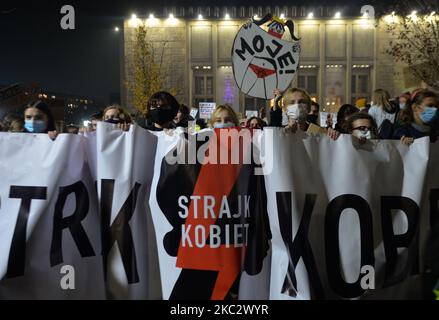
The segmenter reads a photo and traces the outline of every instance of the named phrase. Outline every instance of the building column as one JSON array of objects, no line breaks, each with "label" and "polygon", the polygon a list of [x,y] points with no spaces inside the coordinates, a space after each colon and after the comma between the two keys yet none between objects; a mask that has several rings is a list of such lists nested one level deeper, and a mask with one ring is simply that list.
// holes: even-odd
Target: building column
[{"label": "building column", "polygon": [[319,97],[318,102],[321,107],[325,107],[326,109],[326,106],[324,106],[324,85],[325,81],[326,59],[325,35],[326,30],[325,29],[325,22],[321,20],[319,22],[319,60],[318,83],[318,95]]},{"label": "building column", "polygon": [[346,85],[345,90],[345,103],[350,104],[352,95],[351,89],[352,81],[352,66],[353,44],[352,38],[353,34],[353,22],[351,21],[347,23],[347,35],[346,56],[346,70],[345,77],[346,75],[345,82]]}]

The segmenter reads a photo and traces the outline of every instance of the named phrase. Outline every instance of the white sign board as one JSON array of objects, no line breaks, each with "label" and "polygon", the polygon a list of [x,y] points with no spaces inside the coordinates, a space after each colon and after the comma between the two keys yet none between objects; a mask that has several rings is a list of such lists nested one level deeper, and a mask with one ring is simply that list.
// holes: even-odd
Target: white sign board
[{"label": "white sign board", "polygon": [[200,102],[199,105],[200,114],[200,118],[205,119],[210,119],[211,117],[211,115],[216,107],[216,103],[206,102]]}]

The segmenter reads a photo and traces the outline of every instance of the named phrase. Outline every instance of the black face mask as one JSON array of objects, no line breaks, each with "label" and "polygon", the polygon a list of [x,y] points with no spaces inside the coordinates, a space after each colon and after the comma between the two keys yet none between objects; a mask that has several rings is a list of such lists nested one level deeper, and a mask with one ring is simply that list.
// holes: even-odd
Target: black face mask
[{"label": "black face mask", "polygon": [[104,122],[113,124],[117,124],[122,123],[121,119],[115,119],[111,118],[104,121]]},{"label": "black face mask", "polygon": [[161,125],[165,124],[171,121],[175,118],[176,114],[175,110],[172,109],[167,107],[162,107],[158,108],[152,109],[148,112],[152,122]]},{"label": "black face mask", "polygon": [[318,116],[316,115],[307,115],[307,120],[305,120],[309,123],[317,124]]}]

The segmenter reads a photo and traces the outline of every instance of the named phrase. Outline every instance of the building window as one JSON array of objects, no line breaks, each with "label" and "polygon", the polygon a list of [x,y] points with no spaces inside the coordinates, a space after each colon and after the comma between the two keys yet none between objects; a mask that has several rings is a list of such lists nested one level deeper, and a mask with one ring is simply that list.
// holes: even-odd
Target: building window
[{"label": "building window", "polygon": [[266,107],[267,102],[265,99],[261,99],[248,96],[245,96],[245,111],[260,111],[258,110],[262,107]]},{"label": "building window", "polygon": [[352,101],[350,102],[354,105],[357,100],[361,98],[365,98],[368,102],[370,99],[370,74],[369,69],[353,69],[352,75],[351,88]]},{"label": "building window", "polygon": [[340,65],[327,65],[325,72],[325,92],[322,110],[327,112],[336,113],[341,105],[345,103],[345,76],[346,72],[344,66]]},{"label": "building window", "polygon": [[314,68],[310,69],[300,69],[298,73],[297,83],[298,87],[306,90],[310,95],[313,99],[317,100],[318,94],[318,70],[317,68]]},{"label": "building window", "polygon": [[214,86],[214,80],[212,75],[210,74],[199,72],[194,75],[194,91],[193,89],[194,96],[193,98],[195,107],[198,107],[200,102],[213,102],[215,93]]}]

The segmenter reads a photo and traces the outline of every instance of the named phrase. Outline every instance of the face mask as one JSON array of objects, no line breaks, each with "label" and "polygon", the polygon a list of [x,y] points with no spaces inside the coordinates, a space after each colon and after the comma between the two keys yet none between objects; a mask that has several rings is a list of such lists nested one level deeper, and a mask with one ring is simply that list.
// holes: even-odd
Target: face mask
[{"label": "face mask", "polygon": [[404,103],[400,103],[399,106],[401,110],[404,110],[406,108],[406,104]]},{"label": "face mask", "polygon": [[120,122],[122,121],[118,118],[111,118],[104,121],[107,123],[116,124],[122,123]]},{"label": "face mask", "polygon": [[45,122],[41,120],[25,120],[25,122],[24,126],[27,131],[31,133],[44,133],[47,127]]},{"label": "face mask", "polygon": [[236,126],[232,123],[214,123],[214,128],[216,129],[220,129],[234,127]]},{"label": "face mask", "polygon": [[352,135],[360,139],[365,139],[370,140],[368,139],[373,139],[373,136],[370,130],[359,130],[357,129],[352,131]]},{"label": "face mask", "polygon": [[309,123],[317,124],[318,116],[316,115],[307,115],[307,120],[305,120]]},{"label": "face mask", "polygon": [[306,109],[307,105],[302,103],[300,104],[296,104],[288,105],[287,108],[287,116],[296,120],[298,120],[301,116],[301,112],[304,112],[300,110],[302,110]]},{"label": "face mask", "polygon": [[149,111],[149,115],[153,123],[155,123],[159,125],[162,125],[171,121],[175,118],[176,114],[175,110],[172,109],[167,107],[162,107],[158,108],[152,109]]},{"label": "face mask", "polygon": [[435,107],[426,106],[420,115],[421,120],[426,124],[429,124],[435,120],[437,113],[437,108]]}]

